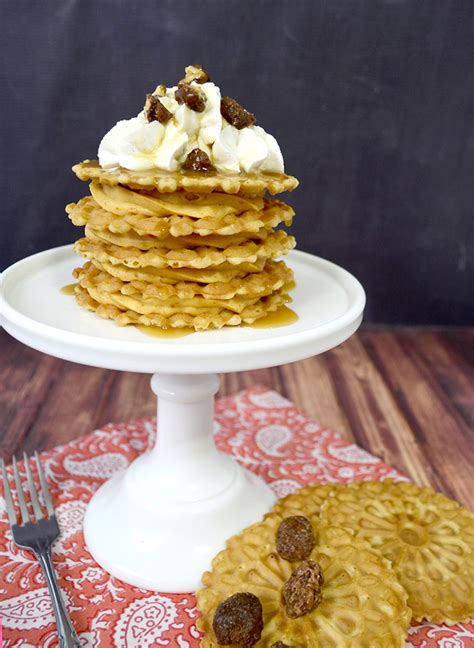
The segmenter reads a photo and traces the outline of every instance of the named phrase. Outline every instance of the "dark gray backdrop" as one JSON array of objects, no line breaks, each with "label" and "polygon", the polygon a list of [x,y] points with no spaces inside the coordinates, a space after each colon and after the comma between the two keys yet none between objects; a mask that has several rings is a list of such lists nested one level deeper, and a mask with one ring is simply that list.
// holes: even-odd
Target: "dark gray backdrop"
[{"label": "dark gray backdrop", "polygon": [[293,229],[301,248],[326,257],[349,268],[364,283],[369,297],[367,320],[381,322],[464,324],[472,320],[472,255],[473,81],[473,0],[312,0],[29,0],[0,0],[3,31],[0,48],[2,70],[0,270],[21,257],[48,247],[72,241],[79,234],[64,214],[64,205],[87,191],[69,170],[73,163],[95,155],[101,136],[119,119],[137,114],[145,94],[161,82],[171,85],[181,77],[185,63],[202,62],[223,90],[255,112],[261,125],[276,136],[284,153],[287,171],[299,177],[302,186],[288,198],[298,213]]}]

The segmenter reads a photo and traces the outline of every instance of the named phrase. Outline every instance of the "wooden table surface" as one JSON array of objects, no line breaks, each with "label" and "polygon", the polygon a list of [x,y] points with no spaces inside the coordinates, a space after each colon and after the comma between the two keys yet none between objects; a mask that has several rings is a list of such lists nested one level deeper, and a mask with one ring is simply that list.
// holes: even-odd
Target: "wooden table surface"
[{"label": "wooden table surface", "polygon": [[[277,368],[223,375],[221,393],[225,395],[252,385],[263,384],[280,392],[305,412],[403,472],[420,485],[428,484],[474,509],[474,376],[474,330],[461,329],[363,328],[360,332],[338,348],[319,356]],[[12,454],[44,449],[66,442],[111,421],[121,421],[153,415],[156,406],[147,375],[118,372],[87,367],[58,360],[25,347],[0,329],[0,449],[2,456],[9,461]]]}]

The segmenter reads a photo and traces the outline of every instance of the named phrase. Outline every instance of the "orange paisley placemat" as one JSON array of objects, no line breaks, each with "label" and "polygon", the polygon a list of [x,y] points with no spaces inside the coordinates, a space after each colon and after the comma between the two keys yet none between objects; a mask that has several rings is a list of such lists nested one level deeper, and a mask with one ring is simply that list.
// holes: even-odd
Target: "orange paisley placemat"
[{"label": "orange paisley placemat", "polygon": [[[42,454],[62,532],[54,547],[54,560],[71,615],[85,648],[147,648],[156,647],[189,648],[199,646],[200,635],[195,626],[197,613],[194,594],[176,595],[155,593],[131,587],[110,576],[96,564],[84,546],[81,526],[87,503],[97,488],[107,479],[153,445],[155,433],[155,420],[149,419],[128,423],[110,424],[70,443]],[[234,456],[237,461],[266,480],[279,497],[312,482],[340,482],[386,478],[405,479],[398,472],[358,447],[346,441],[313,419],[309,419],[279,394],[260,386],[216,402],[216,439],[218,447]],[[52,648],[57,645],[53,613],[40,569],[32,555],[17,548],[13,543],[6,518],[4,498],[0,497],[0,613],[5,647]],[[474,646],[474,625],[443,626],[422,624],[412,626],[406,645],[410,648],[466,648]]]}]

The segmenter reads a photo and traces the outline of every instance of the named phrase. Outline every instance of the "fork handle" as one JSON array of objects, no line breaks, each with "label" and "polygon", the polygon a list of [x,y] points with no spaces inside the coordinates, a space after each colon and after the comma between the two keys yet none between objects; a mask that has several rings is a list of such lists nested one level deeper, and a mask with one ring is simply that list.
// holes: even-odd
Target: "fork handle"
[{"label": "fork handle", "polygon": [[82,645],[75,631],[63,600],[52,561],[50,548],[37,553],[37,557],[43,571],[51,597],[52,603],[57,625],[59,640],[59,648],[81,648]]}]

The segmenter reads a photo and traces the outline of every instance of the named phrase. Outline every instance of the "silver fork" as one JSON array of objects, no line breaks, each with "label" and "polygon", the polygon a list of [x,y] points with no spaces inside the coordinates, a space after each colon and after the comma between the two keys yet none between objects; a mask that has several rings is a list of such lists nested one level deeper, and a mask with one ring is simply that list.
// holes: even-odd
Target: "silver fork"
[{"label": "silver fork", "polygon": [[13,457],[13,470],[21,516],[21,521],[19,525],[14,506],[7,473],[3,459],[1,461],[6,507],[14,541],[18,546],[32,551],[40,564],[49,589],[57,625],[59,640],[59,648],[78,648],[82,645],[75,631],[61,595],[51,556],[51,546],[53,542],[60,534],[59,528],[46,479],[36,452],[35,455],[41,487],[42,497],[48,516],[44,518],[28,458],[25,452],[24,461],[28,485],[35,521],[31,521],[15,457]]}]

